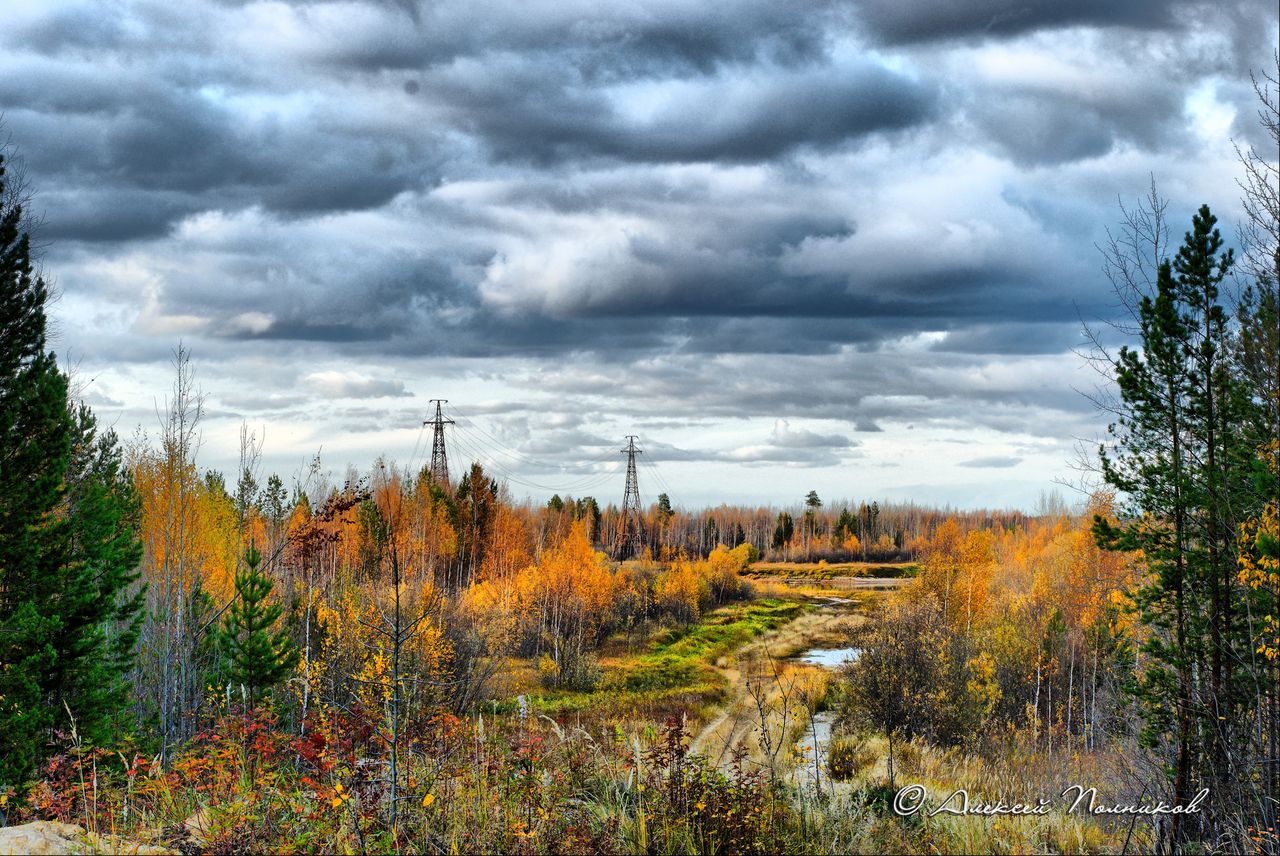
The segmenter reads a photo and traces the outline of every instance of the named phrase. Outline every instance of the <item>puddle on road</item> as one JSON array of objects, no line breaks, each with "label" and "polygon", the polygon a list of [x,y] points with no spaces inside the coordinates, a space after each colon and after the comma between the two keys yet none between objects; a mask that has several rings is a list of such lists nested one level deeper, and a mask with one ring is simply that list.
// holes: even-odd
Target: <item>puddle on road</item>
[{"label": "puddle on road", "polygon": [[854,647],[846,647],[842,648],[822,649],[819,648],[810,649],[796,658],[799,662],[834,669],[857,659],[861,649]]}]

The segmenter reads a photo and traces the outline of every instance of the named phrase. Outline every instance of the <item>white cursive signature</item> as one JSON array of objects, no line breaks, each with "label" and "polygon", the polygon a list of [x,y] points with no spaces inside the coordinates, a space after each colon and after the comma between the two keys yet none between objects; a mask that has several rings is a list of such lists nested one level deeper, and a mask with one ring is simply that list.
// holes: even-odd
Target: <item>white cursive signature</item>
[{"label": "white cursive signature", "polygon": [[[1154,804],[1107,804],[1098,802],[1097,788],[1071,785],[1059,797],[1064,800],[1075,794],[1064,813],[1070,814],[1080,810],[1096,815],[1135,815],[1190,814],[1199,813],[1201,804],[1208,797],[1209,789],[1203,789],[1186,805],[1168,803],[1161,801]],[[1032,802],[1005,802],[1004,798],[991,802],[972,798],[966,789],[955,789],[935,807],[924,810],[927,818],[943,814],[957,816],[1033,816],[1050,814],[1052,801],[1047,797],[1041,797]],[[926,808],[928,792],[922,784],[908,784],[896,793],[893,803],[893,811],[900,816],[912,816]]]},{"label": "white cursive signature", "polygon": [[1170,804],[1160,801],[1154,805],[1146,804],[1113,805],[1099,804],[1097,800],[1097,791],[1095,787],[1084,788],[1080,785],[1072,785],[1062,792],[1062,796],[1065,800],[1068,794],[1074,791],[1076,795],[1067,813],[1074,813],[1088,797],[1086,809],[1089,813],[1096,815],[1149,815],[1153,816],[1163,814],[1192,814],[1201,812],[1200,805],[1207,797],[1209,793],[1208,787],[1200,790],[1190,803],[1185,806],[1177,804]]}]

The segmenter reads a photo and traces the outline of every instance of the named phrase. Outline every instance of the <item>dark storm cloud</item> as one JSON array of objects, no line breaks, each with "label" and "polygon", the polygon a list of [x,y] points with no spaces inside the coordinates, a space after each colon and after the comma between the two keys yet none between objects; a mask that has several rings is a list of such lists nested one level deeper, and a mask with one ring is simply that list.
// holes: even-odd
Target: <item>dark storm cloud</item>
[{"label": "dark storm cloud", "polygon": [[847,68],[824,66],[774,70],[742,79],[732,73],[679,86],[645,118],[627,117],[606,93],[583,86],[568,69],[533,60],[502,57],[485,63],[469,62],[443,72],[436,83],[456,122],[483,139],[498,159],[547,163],[592,156],[656,162],[719,161],[755,161],[773,158],[800,146],[827,147],[874,132],[899,130],[922,122],[933,109],[933,93],[904,76],[867,63]]},{"label": "dark storm cloud", "polygon": [[1113,92],[1097,94],[1066,93],[1019,88],[1003,91],[996,89],[969,111],[974,121],[1017,163],[1032,166],[1075,161],[1103,156],[1122,143],[1132,143],[1150,151],[1177,142],[1181,134],[1180,124],[1183,92],[1166,85],[1134,85],[1130,83]]},{"label": "dark storm cloud", "polygon": [[167,233],[173,224],[200,211],[202,207],[200,200],[188,194],[135,188],[79,189],[69,184],[63,184],[51,190],[42,190],[34,201],[41,211],[52,212],[42,228],[42,236],[52,241],[67,240],[114,243],[161,236]]},{"label": "dark storm cloud", "polygon": [[[418,292],[389,288],[382,290],[387,302],[348,307],[337,297],[290,310],[281,300],[280,314],[261,332],[235,326],[236,301],[229,300],[219,316],[226,320],[209,330],[244,339],[272,339],[346,344],[372,354],[498,356],[517,354],[596,352],[603,360],[624,362],[660,351],[699,356],[722,354],[796,355],[829,354],[846,345],[874,351],[889,335],[907,336],[923,327],[960,327],[930,347],[940,353],[1014,354],[1055,353],[1079,343],[1079,322],[964,326],[990,311],[957,290],[954,299],[924,306],[908,301],[889,304],[867,298],[815,291],[799,302],[750,296],[750,305],[734,309],[727,301],[708,294],[694,303],[680,296],[670,301],[638,298],[636,305],[594,310],[585,319],[560,319],[529,315],[487,315],[478,305],[468,310],[476,313],[456,328],[440,323],[435,312],[418,304]],[[1042,315],[1033,287],[1022,293],[1007,294],[1009,317]],[[1069,307],[1060,307],[1063,317],[1072,317]],[[332,323],[320,323],[319,318],[335,318]]]},{"label": "dark storm cloud", "polygon": [[[432,186],[453,149],[432,130],[450,127],[483,143],[499,158],[541,161],[591,155],[645,161],[769,158],[801,145],[829,146],[869,132],[902,128],[923,120],[931,98],[920,85],[871,64],[837,70],[822,60],[829,14],[800,15],[758,2],[729,17],[673,6],[670,15],[614,13],[583,20],[583,12],[554,5],[478,25],[470,7],[435,5],[422,22],[406,24],[397,5],[332,7],[326,19],[313,11],[299,21],[315,24],[310,38],[284,47],[318,60],[356,46],[418,45],[424,55],[403,60],[422,66],[409,89],[390,90],[374,78],[340,81],[322,70],[309,81],[267,54],[245,63],[215,55],[219,45],[183,28],[180,17],[143,6],[136,12],[158,47],[152,67],[134,61],[147,47],[136,27],[101,20],[83,5],[16,28],[24,48],[36,50],[0,74],[0,105],[7,107],[7,126],[21,139],[40,140],[29,152],[50,193],[91,190],[66,217],[52,218],[50,237],[106,240],[161,236],[184,216],[211,208],[231,210],[253,205],[292,215],[377,207],[403,191]],[[684,72],[705,80],[644,120],[622,115],[594,83]],[[356,105],[373,87],[382,110],[405,121],[377,119],[306,97],[313,87],[327,87]],[[605,74],[584,55],[634,65],[627,75]],[[767,63],[754,79],[735,81],[731,70],[758,61]],[[371,55],[354,63],[367,74],[388,67],[388,58]],[[280,111],[271,101],[281,98],[301,100]],[[357,23],[341,31],[344,16]]]},{"label": "dark storm cloud", "polygon": [[584,413],[603,409],[632,418],[644,418],[659,412],[669,419],[683,418],[694,431],[702,420],[730,420],[752,415],[771,415],[788,422],[758,444],[777,449],[855,446],[844,434],[801,428],[800,419],[832,420],[861,427],[882,421],[938,427],[979,426],[997,431],[1035,433],[1045,419],[1053,422],[1058,433],[1069,429],[1083,436],[1093,414],[1091,404],[1070,386],[1072,382],[1087,383],[1092,377],[1072,375],[1080,362],[1071,355],[1042,357],[1013,368],[1000,356],[952,355],[941,361],[937,354],[916,346],[908,345],[871,353],[846,349],[836,355],[723,355],[715,358],[670,356],[616,369],[569,360],[557,370],[516,377]]},{"label": "dark storm cloud", "polygon": [[[349,229],[341,225],[307,234],[267,215],[196,223],[180,237],[184,253],[216,262],[197,274],[169,283],[159,305],[165,315],[191,311],[210,320],[210,334],[245,338],[364,344],[396,353],[492,355],[598,349],[621,358],[667,346],[689,353],[816,353],[851,343],[870,348],[886,336],[905,335],[924,327],[943,328],[986,315],[985,293],[999,292],[1008,321],[1070,312],[1071,304],[1016,266],[1001,272],[993,264],[985,273],[945,267],[926,276],[904,271],[795,275],[783,270],[783,258],[809,238],[838,241],[853,234],[841,218],[821,215],[805,198],[776,213],[721,206],[709,195],[687,198],[689,227],[663,236],[626,238],[609,261],[606,281],[594,283],[589,293],[557,299],[555,311],[492,312],[465,280],[467,267],[476,268],[479,258],[450,240],[418,247],[388,248],[376,241],[351,245]],[[471,225],[456,207],[428,206],[440,229]],[[247,305],[271,318],[268,324],[247,327],[234,322]],[[650,203],[633,210],[655,220],[663,213]],[[518,286],[539,285],[536,267]],[[540,289],[517,301],[546,299]],[[1054,346],[1041,337],[1026,340]]]},{"label": "dark storm cloud", "polygon": [[[329,401],[405,402],[442,359],[485,366],[488,381],[561,398],[487,403],[503,443],[539,458],[562,446],[616,452],[595,421],[549,423],[534,415],[612,412],[693,433],[713,422],[763,415],[775,430],[725,448],[689,441],[653,452],[705,462],[826,466],[851,458],[897,425],[1029,433],[1087,432],[1088,405],[1066,379],[1081,317],[1102,320],[1115,311],[1094,252],[1119,196],[1142,191],[1152,171],[1169,176],[1178,207],[1198,204],[1209,183],[1231,184],[1206,126],[1221,121],[1241,142],[1259,142],[1246,70],[1268,62],[1276,24],[1272,3],[1247,0],[1213,8],[1194,2],[818,2],[650,0],[616,5],[579,0],[262,2],[64,1],[25,5],[0,33],[0,115],[27,160],[75,346],[115,365],[162,366],[174,339],[187,336],[227,377],[249,370],[262,388],[214,396],[237,413],[336,414]],[[399,410],[349,407],[341,423],[366,433]]]},{"label": "dark storm cloud", "polygon": [[[51,238],[108,240],[163,236],[182,218],[209,209],[232,210],[255,206],[292,216],[374,208],[403,191],[433,186],[438,179],[442,148],[430,129],[355,115],[334,105],[308,106],[292,117],[280,111],[247,114],[217,76],[207,83],[157,78],[143,70],[123,65],[106,74],[91,63],[40,58],[15,63],[0,76],[0,102],[7,130],[17,139],[40,141],[22,148],[33,169],[44,178],[43,188],[60,206],[50,221]],[[394,110],[394,97],[385,106]]]},{"label": "dark storm cloud", "polygon": [[1189,0],[1133,0],[1127,3],[1106,0],[933,0],[906,3],[896,0],[859,0],[856,6],[858,16],[868,32],[884,42],[898,44],[944,39],[994,35],[1009,36],[1041,29],[1068,26],[1119,26],[1146,29],[1165,29],[1173,26],[1179,11],[1193,5]]},{"label": "dark storm cloud", "polygon": [[1082,344],[1081,322],[1077,319],[1064,320],[1056,322],[1026,323],[977,324],[947,333],[943,339],[931,346],[932,350],[943,353],[994,354],[1020,354],[1059,353]]},{"label": "dark storm cloud", "polygon": [[[767,0],[739,0],[730,14],[712,4],[672,2],[633,4],[516,0],[486,4],[487,14],[479,14],[473,2],[374,1],[354,11],[349,3],[291,2],[316,25],[312,37],[303,44],[289,46],[294,56],[316,64],[366,72],[393,71],[409,73],[477,54],[540,54],[579,71],[592,80],[617,80],[665,73],[708,74],[725,65],[764,61],[785,66],[809,62],[825,54],[830,37],[849,18],[845,4],[821,0],[799,9]],[[225,0],[229,5],[252,6],[247,0]]]}]

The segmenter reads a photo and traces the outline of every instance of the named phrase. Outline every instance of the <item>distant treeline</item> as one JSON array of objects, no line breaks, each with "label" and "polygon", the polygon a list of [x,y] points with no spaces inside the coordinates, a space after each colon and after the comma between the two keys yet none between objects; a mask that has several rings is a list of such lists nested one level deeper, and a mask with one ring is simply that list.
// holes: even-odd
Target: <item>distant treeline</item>
[{"label": "distant treeline", "polygon": [[[656,559],[678,555],[706,556],[720,544],[732,547],[750,543],[765,561],[855,561],[896,562],[917,560],[923,546],[943,522],[954,517],[964,529],[1022,529],[1031,516],[1020,510],[973,509],[964,511],[909,502],[841,502],[826,506],[814,491],[802,501],[785,508],[729,505],[694,510],[673,509],[665,493],[644,512],[642,543]],[[573,498],[555,496],[538,512],[543,537],[564,531],[572,520],[588,519],[594,541],[607,550],[614,544],[623,519],[619,508],[612,503],[602,508],[594,497]]]}]

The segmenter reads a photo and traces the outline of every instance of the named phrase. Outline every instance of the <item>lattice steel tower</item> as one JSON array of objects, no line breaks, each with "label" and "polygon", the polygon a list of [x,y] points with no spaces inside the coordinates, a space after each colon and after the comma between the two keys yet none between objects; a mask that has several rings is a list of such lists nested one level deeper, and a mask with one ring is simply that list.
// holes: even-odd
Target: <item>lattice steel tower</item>
[{"label": "lattice steel tower", "polygon": [[627,469],[622,512],[622,519],[618,532],[615,552],[618,558],[623,559],[638,555],[641,551],[643,540],[643,526],[636,468],[636,455],[642,453],[635,445],[636,436],[628,435],[628,446],[620,451],[627,456]]},{"label": "lattice steel tower", "polygon": [[434,480],[442,486],[447,488],[450,484],[445,443],[444,424],[455,424],[454,420],[443,418],[441,405],[448,400],[433,399],[432,402],[437,406],[434,419],[425,420],[423,425],[434,425],[430,471]]}]

